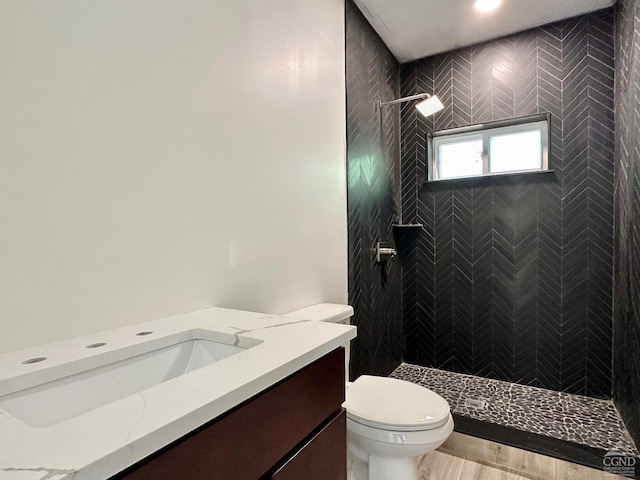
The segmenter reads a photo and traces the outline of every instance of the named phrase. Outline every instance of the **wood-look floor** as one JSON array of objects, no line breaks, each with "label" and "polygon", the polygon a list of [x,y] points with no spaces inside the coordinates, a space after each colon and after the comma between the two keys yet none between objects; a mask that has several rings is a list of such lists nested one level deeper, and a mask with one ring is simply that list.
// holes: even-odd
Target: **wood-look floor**
[{"label": "wood-look floor", "polygon": [[585,480],[624,480],[624,478],[600,471],[515,448],[457,433],[454,433],[445,444],[435,451],[421,458],[419,464],[419,480]]}]

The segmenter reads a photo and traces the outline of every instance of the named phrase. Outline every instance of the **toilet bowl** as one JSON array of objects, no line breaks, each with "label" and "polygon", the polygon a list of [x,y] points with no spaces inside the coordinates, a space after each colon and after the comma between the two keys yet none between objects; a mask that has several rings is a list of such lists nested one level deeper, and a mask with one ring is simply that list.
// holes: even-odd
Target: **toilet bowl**
[{"label": "toilet bowl", "polygon": [[[347,414],[347,439],[349,480],[417,480],[417,458],[435,449],[443,443],[453,431],[453,421],[448,403],[433,391],[412,383],[392,378],[362,375],[352,383],[347,382],[344,406]],[[292,312],[286,316],[304,320],[325,321],[348,324],[353,313],[352,306],[330,304],[320,304]],[[345,344],[345,373],[348,380],[349,350]]]}]

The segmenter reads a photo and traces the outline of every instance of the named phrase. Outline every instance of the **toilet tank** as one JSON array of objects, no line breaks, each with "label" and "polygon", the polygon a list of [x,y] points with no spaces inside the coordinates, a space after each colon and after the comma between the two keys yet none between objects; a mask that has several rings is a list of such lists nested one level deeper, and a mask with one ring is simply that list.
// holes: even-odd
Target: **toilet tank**
[{"label": "toilet tank", "polygon": [[[354,314],[354,310],[352,306],[348,305],[325,303],[321,303],[285,314],[285,316],[303,320],[319,321],[344,324],[349,325],[351,318]],[[350,342],[343,345],[345,349],[345,381],[349,381]]]}]

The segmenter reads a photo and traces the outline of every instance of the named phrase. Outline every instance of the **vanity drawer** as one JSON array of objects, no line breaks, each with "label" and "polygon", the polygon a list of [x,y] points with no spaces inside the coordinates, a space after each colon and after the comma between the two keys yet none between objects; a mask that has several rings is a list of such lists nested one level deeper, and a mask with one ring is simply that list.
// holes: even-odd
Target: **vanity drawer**
[{"label": "vanity drawer", "polygon": [[346,412],[343,410],[297,451],[279,468],[271,476],[271,480],[346,480],[347,473],[346,420]]},{"label": "vanity drawer", "polygon": [[[229,412],[112,478],[120,480],[225,480],[258,479],[268,472],[300,443],[340,410],[344,399],[344,348],[339,348]],[[346,431],[343,424],[342,436],[346,442]],[[330,431],[335,435],[340,436],[333,427]]]}]

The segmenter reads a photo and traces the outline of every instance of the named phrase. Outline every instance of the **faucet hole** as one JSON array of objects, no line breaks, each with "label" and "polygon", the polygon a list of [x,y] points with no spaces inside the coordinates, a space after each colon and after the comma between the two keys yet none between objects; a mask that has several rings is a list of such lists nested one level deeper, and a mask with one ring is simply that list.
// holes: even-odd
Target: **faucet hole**
[{"label": "faucet hole", "polygon": [[106,345],[106,343],[102,342],[98,342],[100,343],[94,343],[86,346],[86,348],[98,348]]},{"label": "faucet hole", "polygon": [[137,336],[144,336],[149,335],[153,333],[153,331],[144,331],[136,333]]},{"label": "faucet hole", "polygon": [[36,357],[25,360],[21,363],[24,364],[29,364],[38,363],[43,361],[47,359],[47,357]]}]

